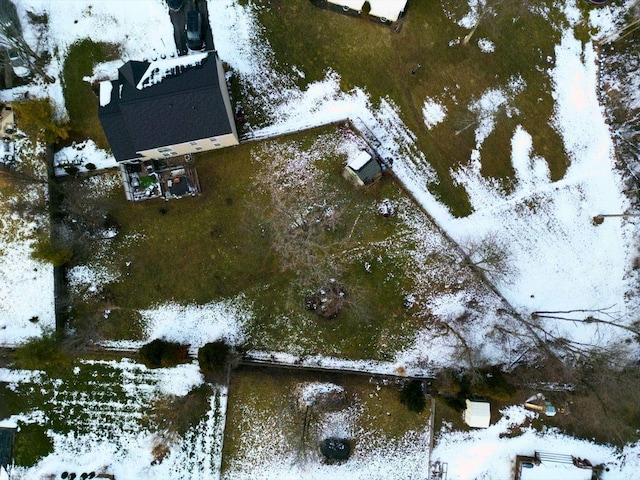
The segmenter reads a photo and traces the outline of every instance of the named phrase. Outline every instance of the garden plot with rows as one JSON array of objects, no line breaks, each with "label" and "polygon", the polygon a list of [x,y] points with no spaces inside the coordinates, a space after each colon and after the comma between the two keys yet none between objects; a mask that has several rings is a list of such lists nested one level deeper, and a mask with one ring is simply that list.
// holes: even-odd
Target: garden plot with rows
[{"label": "garden plot with rows", "polygon": [[[12,478],[29,479],[75,473],[79,479],[82,473],[109,474],[119,478],[212,478],[219,470],[225,417],[227,390],[223,387],[204,384],[197,364],[187,364],[172,368],[151,370],[130,360],[124,359],[119,361],[80,360],[57,375],[35,370],[0,370],[0,398],[2,402],[3,426],[17,427],[16,462]],[[177,426],[173,417],[184,414],[188,420]],[[191,413],[177,404],[185,404],[194,409]],[[201,397],[197,403],[191,399],[195,396]]]}]

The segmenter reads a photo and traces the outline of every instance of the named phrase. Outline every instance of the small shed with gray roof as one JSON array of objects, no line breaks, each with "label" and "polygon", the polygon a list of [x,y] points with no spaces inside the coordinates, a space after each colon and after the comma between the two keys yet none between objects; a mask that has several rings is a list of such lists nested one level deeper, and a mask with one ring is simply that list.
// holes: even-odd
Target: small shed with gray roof
[{"label": "small shed with gray roof", "polygon": [[359,186],[368,186],[377,180],[382,174],[382,168],[375,157],[365,150],[359,150],[347,163],[344,170],[344,177],[350,180]]}]

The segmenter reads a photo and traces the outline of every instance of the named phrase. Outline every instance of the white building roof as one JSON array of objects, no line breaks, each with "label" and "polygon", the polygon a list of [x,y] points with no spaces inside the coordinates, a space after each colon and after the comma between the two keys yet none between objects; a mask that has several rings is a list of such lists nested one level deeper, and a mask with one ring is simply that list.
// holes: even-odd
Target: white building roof
[{"label": "white building roof", "polygon": [[372,158],[370,154],[365,151],[360,151],[354,158],[350,159],[347,165],[350,168],[355,171],[359,170],[367,164]]},{"label": "white building roof", "polygon": [[565,480],[590,480],[592,477],[592,469],[580,469],[571,464],[551,463],[542,462],[542,463],[531,468],[522,468],[520,479],[523,480],[546,480],[555,478]]},{"label": "white building roof", "polygon": [[476,428],[487,428],[490,424],[490,404],[487,402],[479,402],[468,400],[466,400],[466,409],[463,413],[463,420],[470,426]]}]

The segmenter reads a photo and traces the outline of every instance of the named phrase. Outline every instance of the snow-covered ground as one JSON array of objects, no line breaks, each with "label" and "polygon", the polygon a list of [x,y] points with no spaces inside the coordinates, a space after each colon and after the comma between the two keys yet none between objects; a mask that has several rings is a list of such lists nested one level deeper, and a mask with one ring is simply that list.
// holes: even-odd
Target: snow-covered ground
[{"label": "snow-covered ground", "polygon": [[82,143],[63,148],[59,151],[55,153],[54,160],[55,174],[59,176],[67,175],[63,166],[72,165],[78,168],[78,172],[85,173],[91,171],[87,168],[87,164],[93,164],[96,170],[103,170],[117,167],[117,161],[109,152],[99,149],[92,140],[87,140]]},{"label": "snow-covered ground", "polygon": [[[517,273],[499,288],[506,299],[524,315],[539,310],[581,310],[579,319],[601,308],[625,325],[638,316],[637,275],[630,271],[632,249],[638,229],[637,219],[606,218],[600,225],[593,224],[593,216],[626,212],[630,207],[622,193],[622,182],[616,170],[612,136],[597,97],[597,66],[594,45],[577,40],[573,30],[583,16],[573,0],[562,2],[568,24],[556,49],[556,65],[550,70],[555,106],[554,126],[560,134],[572,163],[562,181],[550,182],[544,159],[532,156],[531,135],[521,126],[513,130],[511,159],[516,173],[517,187],[508,195],[480,175],[481,148],[451,173],[468,193],[475,213],[465,218],[455,218],[425,187],[435,176],[424,155],[415,145],[415,135],[402,123],[402,113],[389,97],[374,102],[363,89],[341,92],[339,72],[327,72],[325,79],[300,90],[292,79],[301,72],[293,67],[290,79],[269,69],[270,45],[257,41],[259,25],[250,6],[231,0],[209,0],[210,19],[219,54],[268,105],[269,125],[253,133],[261,137],[348,117],[361,119],[381,141],[381,155],[396,158],[395,173],[445,231],[458,241],[497,235],[506,246]],[[58,80],[67,47],[82,37],[121,44],[123,61],[174,54],[173,30],[162,0],[137,0],[133,9],[129,0],[22,0],[16,3],[28,41],[35,41],[35,33],[29,27],[26,11],[48,12],[47,50],[57,52],[47,72]],[[556,450],[612,465],[605,478],[633,478],[640,466],[638,447],[630,445],[622,451],[565,437],[549,429],[541,433],[528,429],[514,439],[499,436],[525,415],[515,409],[505,413],[499,423],[484,431],[442,433],[432,458],[449,464],[449,479],[508,478],[515,454],[531,454],[536,450]],[[18,473],[18,478],[32,478],[61,469],[109,466],[117,478],[208,478],[218,468],[198,460],[213,447],[210,440],[216,429],[212,413],[164,463],[150,468],[151,435],[132,428],[115,443],[100,439],[87,427],[87,433],[75,437],[52,433],[55,451],[34,467]],[[0,263],[0,344],[14,344],[39,333],[53,321],[52,269],[29,259],[29,243],[11,238],[2,241]],[[576,341],[602,345],[621,343],[629,333],[617,328],[569,322],[544,323],[546,329]],[[5,102],[27,91],[33,96],[52,97],[61,116],[65,115],[60,80],[52,84],[41,83],[0,93]],[[612,5],[591,11],[588,20],[603,36],[610,32],[624,10]],[[480,148],[491,127],[491,108],[507,101],[508,92],[487,91],[487,103],[476,105],[487,113],[475,134]],[[71,159],[78,155],[100,167],[112,165],[105,154],[89,144],[60,152],[58,160]],[[448,114],[434,99],[424,98],[424,123],[432,128]],[[261,478],[293,478],[290,463],[274,461],[264,466]],[[417,445],[416,458],[425,459],[426,442],[400,439],[397,451],[408,451]],[[420,335],[414,347],[399,355],[407,361],[426,355]],[[159,333],[172,306],[165,312],[148,312]],[[451,315],[460,299],[433,306],[436,311]],[[186,374],[183,366],[164,373],[169,384]],[[477,41],[485,55],[497,55],[489,38]],[[91,403],[91,410],[107,425],[104,414],[106,403]],[[241,335],[240,330],[210,331],[211,336]],[[143,405],[133,398],[134,412],[122,421],[137,417]],[[488,348],[486,356],[498,362],[502,350]],[[402,469],[386,457],[374,465]],[[135,367],[117,367],[138,378]],[[321,468],[311,473],[322,479],[328,473]],[[360,474],[348,469],[343,473],[353,479]],[[475,8],[464,20],[470,27]],[[133,388],[138,379],[122,381]],[[3,212],[2,223],[14,220]],[[515,79],[514,88],[527,88]],[[175,337],[193,335],[186,330]],[[452,49],[460,41],[452,38]],[[28,321],[37,315],[38,323]]]},{"label": "snow-covered ground", "polygon": [[[154,308],[140,311],[142,321],[145,326],[145,341],[105,341],[100,344],[109,349],[138,350],[147,340],[162,339],[189,345],[192,354],[197,354],[197,350],[207,343],[223,339],[231,345],[239,345],[244,341],[243,326],[250,314],[242,304],[241,299],[233,301],[216,302],[204,305],[191,305],[185,306],[174,303],[161,304]],[[95,272],[88,272],[90,279],[95,279]]]},{"label": "snow-covered ground", "polygon": [[[390,480],[425,479],[430,437],[429,417],[426,413],[420,415],[407,411],[403,406],[399,409],[387,406],[391,402],[398,403],[397,398],[389,398],[389,388],[365,383],[354,391],[344,392],[343,386],[330,383],[302,382],[288,385],[267,399],[256,399],[246,395],[232,407],[228,413],[229,421],[236,421],[240,436],[236,440],[236,450],[230,453],[222,478],[227,480],[244,479],[297,479],[304,478],[319,480],[336,478]],[[349,439],[352,452],[348,460],[331,464],[324,459],[318,447],[320,442],[327,438]],[[335,402],[327,409],[322,399],[332,394],[344,394],[345,403]],[[399,427],[395,435],[388,435],[382,426],[397,421]],[[303,420],[306,426],[303,440],[301,444],[300,428]]]},{"label": "snow-covered ground", "polygon": [[[438,442],[432,453],[431,461],[446,465],[448,480],[499,479],[513,478],[517,455],[533,457],[536,452],[570,456],[589,460],[593,466],[604,464],[607,471],[603,472],[602,478],[607,480],[636,478],[640,464],[640,450],[638,445],[630,445],[621,450],[605,445],[600,445],[589,441],[576,439],[560,433],[552,427],[538,431],[528,425],[530,419],[538,415],[519,406],[513,406],[502,410],[500,420],[486,429],[475,429],[467,432],[453,431],[446,425],[442,426]],[[522,480],[554,479],[577,480],[590,480],[591,470],[578,469],[571,464],[566,464],[545,461],[531,469],[522,468]]]},{"label": "snow-covered ground", "polygon": [[[501,294],[520,312],[582,310],[570,316],[579,319],[604,308],[618,322],[627,324],[638,310],[637,297],[630,295],[637,277],[631,273],[631,247],[638,224],[634,219],[606,218],[601,225],[593,225],[593,217],[602,213],[622,213],[629,209],[618,174],[613,168],[615,160],[611,136],[596,95],[596,61],[593,45],[576,40],[570,25],[556,48],[556,66],[550,71],[556,103],[554,125],[562,137],[572,163],[563,180],[551,183],[544,159],[532,155],[531,137],[521,125],[514,130],[511,155],[518,184],[509,195],[480,175],[482,143],[493,127],[491,111],[506,102],[510,91],[490,90],[472,109],[484,112],[476,133],[478,148],[469,160],[451,174],[466,189],[475,212],[466,218],[456,218],[424,188],[434,175],[423,153],[415,147],[414,134],[403,125],[400,111],[389,98],[381,100],[377,109],[363,89],[340,92],[338,73],[329,71],[325,79],[300,90],[293,80],[298,69],[293,69],[290,77],[274,73],[268,65],[272,55],[268,43],[256,41],[260,27],[251,6],[241,6],[232,0],[217,0],[209,6],[217,13],[210,18],[219,54],[270,107],[268,126],[254,132],[255,136],[265,136],[348,117],[361,119],[381,140],[381,154],[398,159],[393,167],[398,176],[442,227],[457,241],[494,237],[507,247],[507,254],[515,269],[510,280],[499,285]],[[51,63],[50,74],[57,78],[67,46],[82,38],[123,43],[123,61],[132,58],[150,58],[174,53],[171,23],[161,0],[146,0],[135,9],[127,9],[124,1],[97,2],[24,0],[17,5],[29,40],[36,35],[29,30],[26,11],[49,12],[48,47],[59,54]],[[612,327],[547,321],[544,328],[561,336],[584,342],[606,344],[621,340],[626,332]],[[89,142],[59,152],[57,162],[71,161],[77,156],[100,167],[113,165],[108,157]],[[611,29],[622,10],[611,6],[591,13],[589,19],[603,36]],[[65,110],[59,82],[25,87],[34,95],[47,95],[54,99],[62,116]],[[443,120],[447,111],[433,99],[425,98],[425,123],[430,127]],[[567,2],[563,10],[573,25],[581,15],[574,2]],[[527,87],[516,79],[507,87],[514,91]],[[482,38],[486,54],[494,54]],[[2,92],[4,99],[17,92]],[[110,69],[119,66],[110,62]]]},{"label": "snow-covered ground", "polygon": [[[36,232],[43,236],[49,235],[49,220],[47,216],[37,211],[25,216],[17,215],[14,206],[24,200],[43,201],[47,194],[46,187],[42,182],[37,181],[24,184],[15,189],[7,189],[0,193],[0,345],[14,345],[22,343],[33,337],[40,337],[43,333],[52,331],[55,327],[53,280],[53,268],[50,264],[32,258],[31,254]],[[16,137],[17,150],[15,159],[19,162],[24,161],[24,155],[42,154],[42,147]],[[36,168],[33,174],[36,178],[44,178],[43,164],[40,169]]]}]

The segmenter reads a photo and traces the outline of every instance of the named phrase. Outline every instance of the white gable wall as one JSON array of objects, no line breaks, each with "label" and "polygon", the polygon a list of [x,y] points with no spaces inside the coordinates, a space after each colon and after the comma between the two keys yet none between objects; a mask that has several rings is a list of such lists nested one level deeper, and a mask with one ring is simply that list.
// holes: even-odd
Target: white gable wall
[{"label": "white gable wall", "polygon": [[396,22],[403,12],[406,6],[407,0],[368,0],[371,6],[370,15],[385,19]]},{"label": "white gable wall", "polygon": [[366,0],[326,0],[331,4],[339,6],[347,7],[350,9],[360,12]]},{"label": "white gable wall", "polygon": [[[407,0],[368,0],[371,7],[370,15],[391,21],[396,21],[402,14],[406,6]],[[348,8],[360,12],[363,8],[365,0],[327,0],[329,4]]]}]

